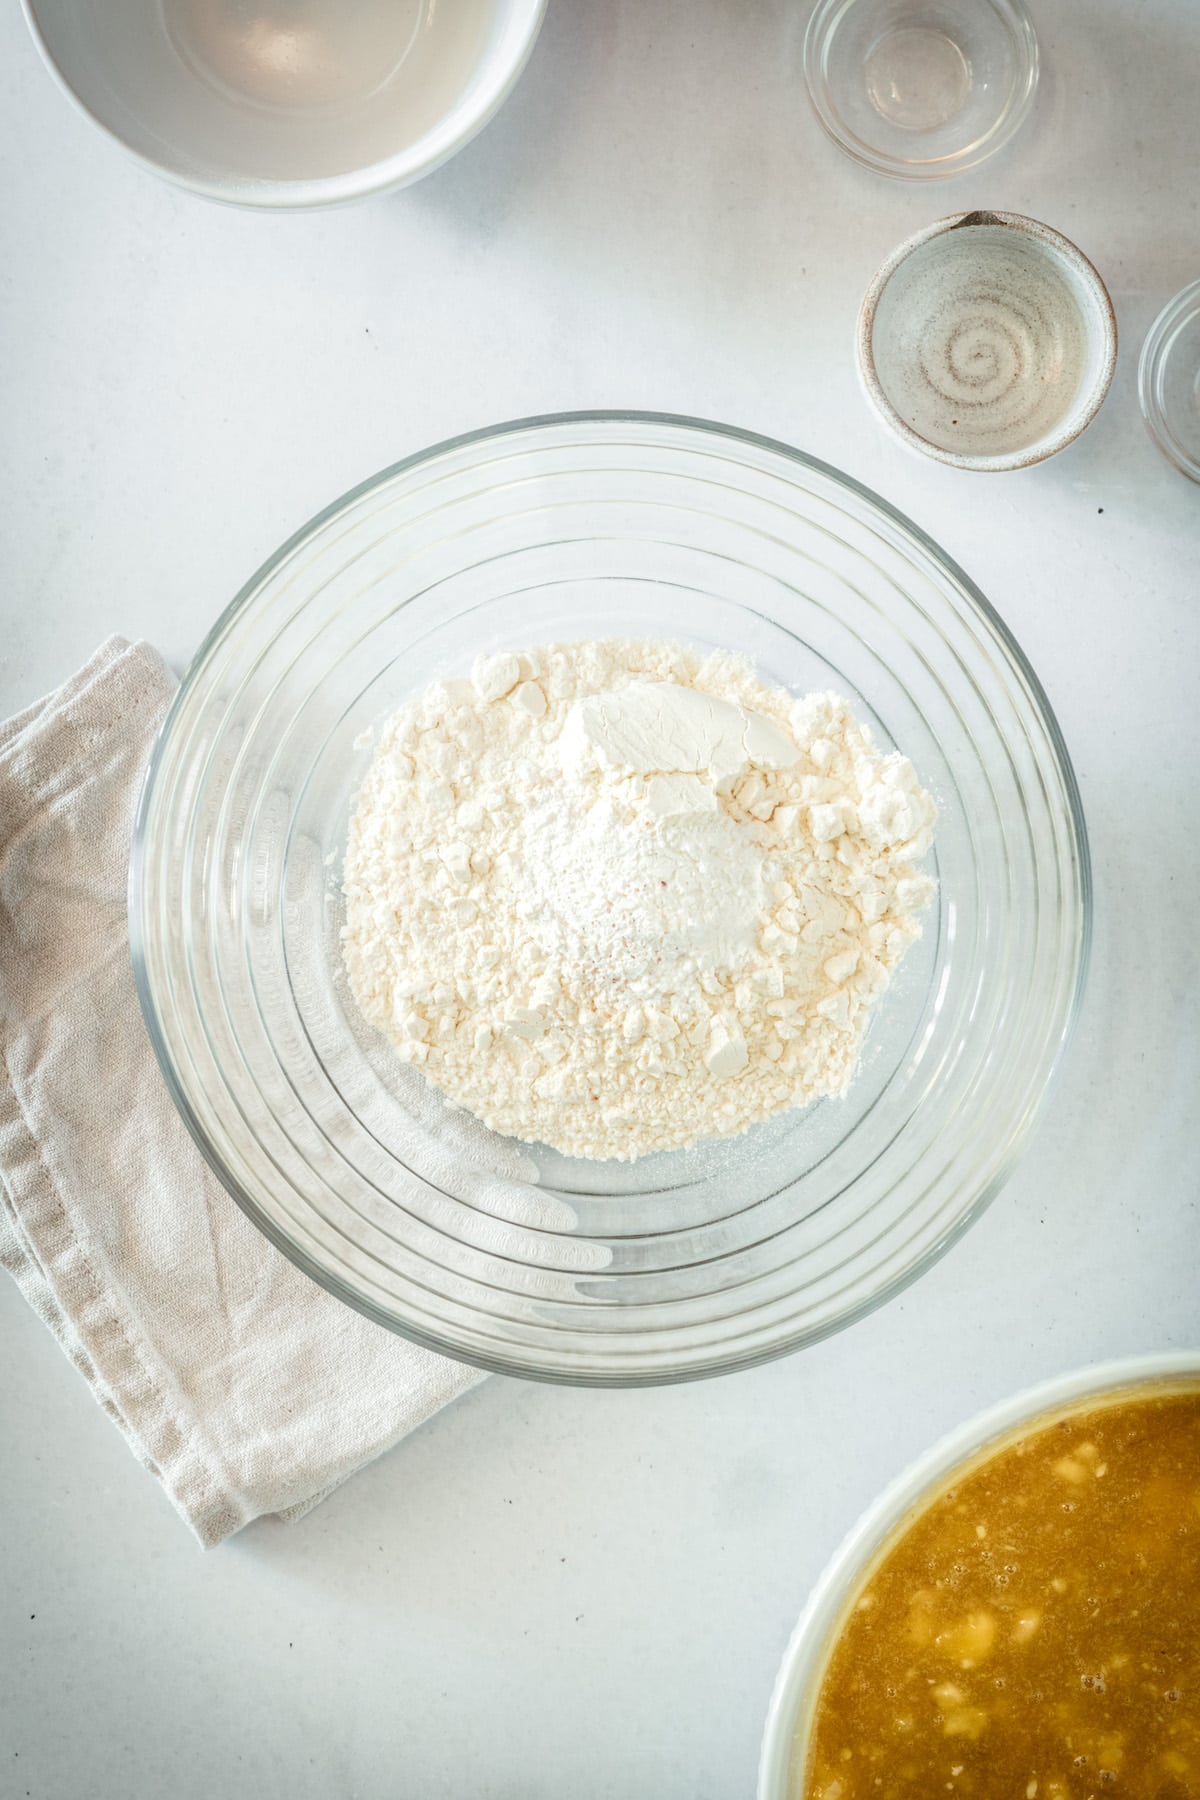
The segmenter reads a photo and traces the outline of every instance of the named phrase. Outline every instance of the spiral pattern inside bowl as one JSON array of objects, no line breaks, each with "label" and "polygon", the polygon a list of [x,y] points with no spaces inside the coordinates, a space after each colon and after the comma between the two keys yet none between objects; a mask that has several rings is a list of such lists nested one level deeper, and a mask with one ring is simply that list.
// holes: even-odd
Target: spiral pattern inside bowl
[{"label": "spiral pattern inside bowl", "polygon": [[1192,283],[1172,299],[1154,321],[1143,345],[1138,372],[1139,397],[1147,427],[1160,450],[1183,474],[1200,483],[1200,282]]},{"label": "spiral pattern inside bowl", "polygon": [[1103,322],[1084,282],[1052,243],[1011,225],[979,223],[930,235],[897,265],[879,296],[872,332],[872,354],[879,383],[894,412],[922,441],[963,458],[1012,457],[1046,444],[1069,427],[1087,389],[1095,386],[1103,359]]},{"label": "spiral pattern inside bowl", "polygon": [[[987,605],[926,539],[852,482],[786,448],[690,421],[606,415],[532,421],[443,446],[383,475],[330,509],[265,567],[220,622],[189,672],[159,743],[140,812],[130,890],[136,960],[146,1016],[175,1096],[210,1161],[250,1216],[310,1274],[382,1323],[448,1353],[529,1376],[607,1383],[678,1379],[756,1361],[834,1329],[910,1279],[974,1216],[1002,1178],[1029,1128],[1074,1013],[1086,954],[1089,885],[1083,828],[1069,765],[1037,683]],[[340,975],[340,869],[349,806],[370,753],[362,732],[432,680],[464,672],[478,650],[600,635],[667,636],[749,652],[765,676],[798,690],[839,689],[885,744],[906,751],[940,804],[935,913],[880,1009],[849,1097],[782,1117],[740,1138],[620,1165],[579,1162],[498,1138],[441,1099],[361,1021]]]}]

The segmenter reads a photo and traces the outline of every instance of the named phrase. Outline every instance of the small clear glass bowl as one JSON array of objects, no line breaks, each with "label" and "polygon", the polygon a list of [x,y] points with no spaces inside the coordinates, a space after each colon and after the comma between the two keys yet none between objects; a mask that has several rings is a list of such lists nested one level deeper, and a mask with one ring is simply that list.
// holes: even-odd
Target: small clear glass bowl
[{"label": "small clear glass bowl", "polygon": [[846,154],[876,173],[909,180],[941,179],[978,166],[1010,140],[1031,111],[1039,74],[1038,40],[1023,0],[818,0],[806,30],[802,60],[813,106],[824,130]]},{"label": "small clear glass bowl", "polygon": [[1139,398],[1146,424],[1155,443],[1175,467],[1194,481],[1200,482],[1200,280],[1183,289],[1162,311],[1146,336],[1139,364]]},{"label": "small clear glass bowl", "polygon": [[[611,1385],[686,1379],[762,1360],[833,1331],[908,1283],[981,1212],[1025,1142],[1076,1013],[1089,942],[1090,886],[1083,818],[1067,755],[1040,686],[1005,628],[967,578],[920,531],[847,477],[782,445],[695,421],[604,413],[528,421],[446,443],[391,469],[331,506],[268,562],[219,621],[189,669],[157,742],[136,821],[130,888],[131,943],[145,1018],[173,1095],[208,1160],[245,1211],[300,1268],[368,1316],[430,1347],[489,1368],[548,1379]],[[585,1162],[499,1137],[442,1099],[358,1014],[342,977],[340,873],[349,809],[371,755],[363,733],[435,679],[464,673],[478,651],[608,635],[663,636],[748,652],[766,678],[798,691],[839,690],[885,745],[906,751],[939,803],[935,904],[875,1018],[850,1093],[725,1139],[627,1164]]]}]

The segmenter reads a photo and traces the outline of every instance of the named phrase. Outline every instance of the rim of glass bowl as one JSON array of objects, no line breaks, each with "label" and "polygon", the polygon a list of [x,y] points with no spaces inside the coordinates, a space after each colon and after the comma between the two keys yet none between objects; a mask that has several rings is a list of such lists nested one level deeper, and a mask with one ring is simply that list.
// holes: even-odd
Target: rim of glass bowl
[{"label": "rim of glass bowl", "polygon": [[1182,327],[1200,312],[1200,279],[1187,285],[1166,304],[1154,320],[1144,340],[1138,366],[1138,391],[1143,416],[1152,440],[1171,464],[1191,480],[1200,483],[1200,463],[1178,439],[1167,416],[1163,398],[1163,382],[1171,355]]},{"label": "rim of glass bowl", "polygon": [[[971,1227],[1004,1184],[1046,1104],[1079,1013],[1089,960],[1092,928],[1092,881],[1086,825],[1076,778],[1060,727],[1039,680],[1004,621],[962,569],[921,528],[871,489],[828,463],[766,435],[685,415],[608,409],[537,415],[461,433],[402,459],[344,493],[311,518],[262,564],[209,630],[186,671],[153,745],[134,820],[129,873],[129,935],[137,992],[151,1042],[173,1100],[205,1159],[235,1201],[264,1235],[312,1280],[373,1321],[433,1351],[491,1371],[575,1386],[643,1386],[695,1379],[763,1363],[834,1334],[908,1288]],[[692,434],[723,447],[732,462],[740,445],[779,458],[856,499],[900,536],[899,551],[914,549],[952,586],[1010,658],[1016,681],[1040,723],[1061,784],[1058,794],[1072,852],[1065,882],[1078,912],[1073,979],[1039,1054],[1045,1065],[1041,1085],[1012,1123],[987,1177],[951,1221],[902,1266],[829,1318],[781,1330],[763,1342],[760,1329],[751,1343],[711,1340],[679,1353],[687,1361],[629,1360],[599,1368],[586,1360],[556,1365],[507,1346],[495,1355],[426,1327],[360,1293],[347,1279],[311,1256],[241,1184],[204,1128],[175,1060],[160,1014],[148,964],[144,885],[152,808],[166,751],[175,725],[214,652],[269,578],[340,515],[397,477],[466,448],[538,431],[615,426]]]},{"label": "rim of glass bowl", "polygon": [[818,0],[806,26],[802,55],[806,83],[816,119],[832,142],[859,165],[889,178],[916,181],[941,180],[974,169],[1008,144],[1025,122],[1031,110],[1039,83],[1040,51],[1035,26],[1023,0],[985,0],[1010,32],[1018,64],[1010,97],[1001,115],[985,133],[946,156],[912,160],[893,157],[871,146],[847,126],[836,104],[827,71],[829,53],[846,13],[861,0]]}]

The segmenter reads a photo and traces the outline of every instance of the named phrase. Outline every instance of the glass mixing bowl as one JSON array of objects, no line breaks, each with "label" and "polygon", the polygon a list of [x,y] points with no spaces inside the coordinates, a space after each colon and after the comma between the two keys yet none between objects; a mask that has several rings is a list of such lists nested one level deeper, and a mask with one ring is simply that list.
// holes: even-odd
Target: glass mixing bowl
[{"label": "glass mixing bowl", "polygon": [[[602,413],[524,421],[446,443],[394,467],[335,503],[272,558],[219,620],[185,678],[155,748],[136,823],[131,871],[131,938],[144,1015],[173,1095],[208,1161],[256,1225],[309,1275],[378,1322],[449,1355],[508,1373],[593,1384],[659,1382],[712,1373],[772,1357],[842,1326],[909,1282],[975,1218],[1004,1179],[1030,1130],[1077,1011],[1089,940],[1090,883],[1083,817],[1069,760],[1037,679],[985,599],[926,536],[862,487],[812,458],[749,434],[684,419]],[[665,636],[748,652],[764,676],[798,692],[835,688],[888,746],[905,751],[942,812],[931,869],[939,888],[920,940],[879,1005],[849,1094],[777,1117],[742,1136],[624,1164],[584,1162],[502,1138],[454,1110],[359,1017],[342,978],[340,870],[350,806],[370,758],[369,729],[435,679],[464,674],[479,651],[604,635]]]}]

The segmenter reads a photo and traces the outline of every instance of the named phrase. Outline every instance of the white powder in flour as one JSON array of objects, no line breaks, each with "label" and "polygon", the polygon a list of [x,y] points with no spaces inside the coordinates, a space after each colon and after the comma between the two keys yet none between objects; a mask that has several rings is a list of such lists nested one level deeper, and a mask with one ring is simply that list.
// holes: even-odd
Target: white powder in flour
[{"label": "white powder in flour", "polygon": [[615,798],[596,800],[581,814],[580,791],[589,785],[571,782],[532,806],[520,834],[532,939],[546,963],[577,977],[584,971],[609,995],[652,999],[684,993],[700,974],[741,966],[754,952],[756,923],[765,900],[761,850],[721,809],[652,821],[634,800],[628,807]]},{"label": "white powder in flour", "polygon": [[469,680],[438,683],[387,722],[353,812],[345,865],[343,956],[358,1006],[447,1097],[501,1132],[584,1157],[626,1159],[740,1131],[789,1107],[846,1090],[870,1012],[913,939],[933,884],[914,867],[930,848],[936,809],[903,756],[881,754],[842,700],[830,694],[799,699],[757,680],[748,661],[729,652],[700,657],[678,643],[602,640],[479,657]]}]

